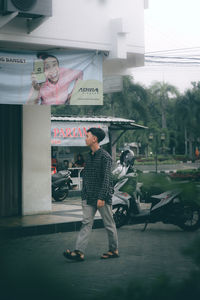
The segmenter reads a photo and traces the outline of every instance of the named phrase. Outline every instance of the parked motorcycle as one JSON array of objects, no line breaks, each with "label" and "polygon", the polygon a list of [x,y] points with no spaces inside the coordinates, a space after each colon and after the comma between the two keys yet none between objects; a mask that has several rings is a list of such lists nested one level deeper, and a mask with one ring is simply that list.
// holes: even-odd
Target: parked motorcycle
[{"label": "parked motorcycle", "polygon": [[52,175],[52,197],[53,197],[55,201],[63,201],[68,195],[69,191],[72,187],[71,172],[68,170],[62,170]]},{"label": "parked motorcycle", "polygon": [[171,224],[179,226],[182,229],[186,231],[194,231],[200,228],[200,207],[194,203],[187,203],[181,200],[182,189],[177,189],[169,190],[158,195],[152,195],[148,201],[151,208],[145,209],[142,208],[141,199],[142,194],[141,189],[142,183],[137,182],[137,171],[132,164],[133,161],[132,154],[127,152],[122,162],[123,167],[127,169],[127,165],[131,166],[126,174],[118,177],[118,181],[115,186],[112,202],[113,202],[113,215],[116,225],[118,228],[126,224],[144,224],[144,231],[149,223],[162,222],[166,224]]}]

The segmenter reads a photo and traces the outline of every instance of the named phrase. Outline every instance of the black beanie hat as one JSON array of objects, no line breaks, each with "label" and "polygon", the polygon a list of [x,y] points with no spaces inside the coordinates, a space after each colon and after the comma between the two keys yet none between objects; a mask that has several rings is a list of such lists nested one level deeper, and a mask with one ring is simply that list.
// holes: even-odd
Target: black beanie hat
[{"label": "black beanie hat", "polygon": [[98,141],[99,144],[105,137],[105,133],[101,128],[97,128],[93,127],[91,129],[90,127],[87,131],[87,132],[91,132],[93,135],[97,137]]}]

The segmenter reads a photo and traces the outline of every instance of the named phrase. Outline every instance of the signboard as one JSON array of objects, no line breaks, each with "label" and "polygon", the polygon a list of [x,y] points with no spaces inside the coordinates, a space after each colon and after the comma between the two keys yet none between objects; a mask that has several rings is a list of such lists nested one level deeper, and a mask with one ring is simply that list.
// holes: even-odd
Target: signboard
[{"label": "signboard", "polygon": [[103,90],[104,94],[118,92],[122,92],[123,88],[123,77],[120,75],[114,75],[112,76],[108,76],[104,77],[103,84]]},{"label": "signboard", "polygon": [[54,146],[86,146],[85,139],[87,130],[90,128],[95,127],[103,129],[106,135],[104,139],[100,144],[101,145],[109,143],[108,126],[102,123],[95,123],[73,122],[62,122],[55,121],[51,122],[51,145]]},{"label": "signboard", "polygon": [[4,52],[0,51],[0,104],[15,104],[48,105],[103,105],[103,90],[102,67],[102,54],[95,51],[61,51],[54,51],[43,51],[39,53],[31,51],[21,52]]}]

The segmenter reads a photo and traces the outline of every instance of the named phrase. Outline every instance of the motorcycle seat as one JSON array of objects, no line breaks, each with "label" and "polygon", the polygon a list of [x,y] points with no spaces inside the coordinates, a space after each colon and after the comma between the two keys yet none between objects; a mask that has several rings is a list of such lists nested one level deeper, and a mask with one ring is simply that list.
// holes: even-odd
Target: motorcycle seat
[{"label": "motorcycle seat", "polygon": [[63,177],[60,173],[56,173],[52,175],[52,181],[55,181],[61,178],[63,178]]},{"label": "motorcycle seat", "polygon": [[58,187],[62,185],[66,182],[66,179],[65,178],[61,178],[57,180],[54,180],[52,183],[53,186],[57,186]]}]

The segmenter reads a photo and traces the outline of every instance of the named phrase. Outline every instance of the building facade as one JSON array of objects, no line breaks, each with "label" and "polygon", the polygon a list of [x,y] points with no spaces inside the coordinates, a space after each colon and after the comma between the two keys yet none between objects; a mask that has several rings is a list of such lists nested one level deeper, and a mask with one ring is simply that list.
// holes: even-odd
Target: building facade
[{"label": "building facade", "polygon": [[[36,51],[60,49],[66,52],[71,49],[80,50],[93,50],[103,52],[103,79],[105,80],[111,76],[128,75],[131,68],[143,66],[144,62],[144,10],[148,5],[148,0],[55,0],[31,1],[36,5],[25,11],[19,9],[18,2],[23,4],[23,1],[6,0],[8,1],[0,1],[0,51],[9,50],[15,51],[32,50]],[[1,146],[0,157],[2,168],[2,172],[0,196],[0,216],[25,215],[44,213],[51,211],[51,129],[51,106],[23,105],[12,105],[0,104],[1,136],[0,140]],[[24,5],[29,2],[25,0]],[[6,2],[7,6],[3,7]]]}]

